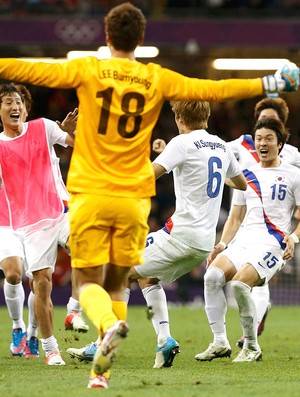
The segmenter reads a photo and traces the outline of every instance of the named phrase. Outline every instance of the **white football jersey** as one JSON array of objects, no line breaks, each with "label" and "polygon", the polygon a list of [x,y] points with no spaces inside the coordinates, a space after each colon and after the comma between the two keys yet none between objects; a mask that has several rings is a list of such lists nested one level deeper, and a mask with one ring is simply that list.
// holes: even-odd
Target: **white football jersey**
[{"label": "white football jersey", "polygon": [[246,205],[247,209],[242,228],[236,237],[236,243],[249,245],[254,243],[275,244],[279,244],[284,248],[281,243],[284,234],[291,234],[291,221],[295,206],[300,206],[300,170],[296,167],[286,163],[282,162],[279,167],[269,168],[262,168],[259,163],[243,171],[246,177],[248,184],[247,191],[234,191],[232,202],[233,205]]},{"label": "white football jersey", "polygon": [[164,167],[168,173],[173,171],[176,201],[175,212],[167,222],[165,226],[166,230],[175,238],[194,248],[211,251],[215,242],[216,227],[219,216],[225,178],[231,178],[241,173],[240,166],[224,140],[203,130],[196,130],[190,133],[178,135],[169,142],[163,152],[156,158],[154,162]]},{"label": "white football jersey", "polygon": [[[253,165],[259,161],[255,148],[253,140],[251,135],[241,135],[240,137],[232,141],[228,142],[229,147],[233,152],[240,164],[242,169],[247,168]],[[285,144],[279,156],[284,162],[288,163],[300,168],[300,153],[297,148],[289,144]]]}]

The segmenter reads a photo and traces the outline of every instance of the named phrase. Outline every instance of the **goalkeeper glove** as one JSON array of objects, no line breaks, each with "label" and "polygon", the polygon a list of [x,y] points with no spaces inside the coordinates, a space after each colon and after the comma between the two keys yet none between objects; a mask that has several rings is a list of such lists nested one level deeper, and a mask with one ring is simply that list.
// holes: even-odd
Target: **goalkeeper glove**
[{"label": "goalkeeper glove", "polygon": [[270,75],[263,77],[263,84],[264,88],[267,93],[274,93],[282,91],[289,92],[293,91],[297,91],[299,84],[299,68],[294,63],[290,62],[286,64],[280,69],[278,69],[274,75]]}]

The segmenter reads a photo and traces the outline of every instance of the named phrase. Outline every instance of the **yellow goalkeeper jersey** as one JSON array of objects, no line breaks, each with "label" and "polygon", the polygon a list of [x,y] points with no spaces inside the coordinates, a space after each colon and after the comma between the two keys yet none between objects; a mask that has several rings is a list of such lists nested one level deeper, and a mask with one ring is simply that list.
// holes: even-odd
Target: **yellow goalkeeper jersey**
[{"label": "yellow goalkeeper jersey", "polygon": [[67,187],[70,192],[78,192],[130,197],[149,197],[155,195],[155,180],[150,158],[150,142],[152,131],[157,121],[162,106],[165,100],[191,100],[220,101],[253,97],[263,94],[262,79],[231,79],[218,81],[189,78],[153,63],[145,64],[125,58],[115,58],[99,60],[93,56],[59,63],[30,62],[13,59],[0,59],[0,78],[55,88],[76,89],[79,102],[79,114],[76,131],[76,139],[67,180]]}]

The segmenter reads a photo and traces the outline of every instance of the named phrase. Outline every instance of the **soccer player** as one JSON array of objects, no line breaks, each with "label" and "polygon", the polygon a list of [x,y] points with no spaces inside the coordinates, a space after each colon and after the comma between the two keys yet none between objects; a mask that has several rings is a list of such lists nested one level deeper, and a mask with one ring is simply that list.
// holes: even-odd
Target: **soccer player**
[{"label": "soccer player", "polygon": [[[291,234],[291,223],[295,206],[300,207],[300,172],[298,168],[280,160],[280,153],[288,137],[288,132],[280,121],[273,118],[261,118],[255,125],[253,135],[256,152],[260,160],[257,164],[243,171],[246,177],[248,185],[246,192],[234,191],[231,211],[223,229],[221,240],[215,247],[208,259],[208,267],[204,277],[205,295],[205,308],[209,323],[214,336],[214,340],[205,351],[196,355],[196,359],[202,361],[209,361],[221,357],[231,357],[231,348],[227,338],[225,325],[226,303],[223,288],[229,281],[235,298],[237,302],[245,340],[242,350],[233,362],[259,361],[263,356],[257,340],[257,314],[251,291],[253,287],[263,285],[271,279],[275,273],[281,270],[287,260],[292,259],[294,252],[294,245],[299,242],[300,230],[300,223]],[[243,228],[237,233],[243,221]],[[228,245],[233,240],[232,244]]]},{"label": "soccer player", "polygon": [[[0,261],[7,283],[13,285],[9,295],[12,320],[14,320],[23,304],[24,298],[24,292],[21,284],[22,268],[23,262],[26,275],[33,279],[34,301],[34,310],[39,328],[42,336],[42,346],[46,353],[46,364],[51,365],[65,365],[59,351],[57,342],[53,334],[53,309],[50,295],[52,287],[51,280],[57,253],[57,244],[66,245],[69,233],[69,224],[64,208],[61,191],[64,187],[53,146],[56,142],[62,146],[73,145],[73,137],[60,129],[56,123],[46,119],[39,119],[24,123],[26,110],[24,97],[19,89],[13,84],[5,84],[0,86],[0,116],[4,131],[0,135],[0,164],[1,168],[0,181],[0,201],[1,205],[0,226],[1,241],[0,252]],[[24,323],[21,315],[19,324],[14,324],[13,341],[11,348],[13,354],[21,355],[25,347],[26,335]],[[16,342],[20,342],[19,346],[15,346]]]},{"label": "soccer player", "polygon": [[[262,118],[271,117],[280,120],[285,125],[288,119],[289,111],[286,101],[281,98],[264,98],[255,105],[254,112],[255,123]],[[259,158],[256,152],[252,135],[241,135],[239,138],[227,143],[240,163],[242,169],[244,169],[259,162]],[[258,336],[262,333],[270,305],[270,295],[268,283],[265,283],[265,285],[260,287],[254,287],[252,290],[252,296],[255,302],[257,311],[258,329]],[[283,147],[279,155],[282,161],[283,161],[296,166],[300,169],[300,154],[297,148],[291,145],[286,143]],[[243,337],[236,343],[239,347],[243,346],[244,337]]]},{"label": "soccer player", "polygon": [[152,315],[151,320],[157,335],[157,347],[154,368],[169,367],[179,349],[178,343],[171,337],[170,330],[166,296],[160,281],[171,283],[205,261],[215,242],[217,224],[219,216],[225,179],[230,178],[233,187],[246,190],[246,182],[236,160],[224,141],[215,135],[211,135],[206,131],[210,110],[209,102],[196,102],[172,101],[171,105],[180,136],[173,138],[166,147],[164,141],[158,140],[154,142],[154,148],[163,152],[154,160],[153,165],[156,179],[165,173],[173,172],[176,201],[174,214],[168,219],[162,230],[148,234],[146,248],[144,252],[145,263],[131,269],[129,277],[130,282],[138,280],[149,309]]},{"label": "soccer player", "polygon": [[[152,315],[151,320],[157,335],[157,348],[154,368],[170,367],[175,356],[179,351],[179,345],[170,335],[169,319],[166,296],[160,281],[171,283],[204,261],[214,246],[216,233],[216,225],[218,221],[225,178],[231,178],[233,187],[246,190],[247,185],[238,163],[231,151],[227,147],[226,143],[217,136],[210,134],[206,131],[210,114],[210,106],[208,102],[191,101],[172,101],[171,106],[174,113],[179,135],[167,144],[162,140],[158,139],[153,142],[153,151],[161,153],[152,163],[156,179],[162,175],[173,171],[176,201],[176,211],[167,221],[164,228],[148,235],[144,255],[145,263],[131,268],[129,275],[130,282],[138,280],[149,309]],[[81,349],[68,348],[68,352],[73,357],[88,361],[95,351],[97,342]]]},{"label": "soccer player", "polygon": [[[25,295],[22,280],[23,269],[20,262],[13,262],[18,265],[5,274],[8,274],[10,283],[5,277],[4,282],[4,296],[9,314],[13,323],[12,340],[10,348],[11,353],[15,356],[24,355],[26,358],[39,357],[39,353],[38,330],[34,312],[34,295],[31,289],[28,299],[28,322],[27,331],[26,331],[23,319],[23,307]],[[15,85],[23,96],[25,104],[23,114],[21,118],[23,122],[25,122],[32,105],[32,98],[30,93],[24,85]]]},{"label": "soccer player", "polygon": [[[76,290],[74,287],[74,283],[72,283],[72,295],[69,299],[67,306],[67,315],[64,323],[65,329],[84,333],[88,331],[89,327],[84,320],[82,316],[82,310],[79,303]],[[35,323],[33,309],[34,295],[32,291],[31,291],[28,298],[29,317],[28,322],[26,347],[24,353],[25,357],[32,357],[37,356],[38,350],[37,328]],[[56,121],[59,127],[73,137],[76,130],[76,126],[78,115],[78,110],[76,107],[71,113],[70,111],[62,122]],[[24,122],[25,122],[32,106],[32,98],[30,92],[24,85],[16,84],[16,86],[23,96],[25,101]],[[69,198],[69,194],[66,190],[64,183],[60,183],[60,192],[66,211],[68,210],[67,203]],[[69,254],[68,240],[63,247]],[[62,180],[62,177],[59,172],[59,179]]]},{"label": "soccer player", "polygon": [[108,388],[108,380],[103,374],[110,368],[115,357],[118,345],[124,340],[128,332],[126,317],[127,306],[124,300],[124,293],[130,267],[142,263],[142,255],[148,230],[147,220],[150,210],[150,197],[155,194],[155,179],[149,155],[151,134],[165,100],[195,100],[218,101],[247,98],[262,95],[264,91],[298,90],[299,82],[299,69],[293,64],[285,66],[281,73],[256,79],[235,79],[216,81],[189,78],[153,63],[145,64],[135,61],[134,50],[143,43],[146,21],[143,12],[128,2],[112,8],[105,18],[106,41],[113,58],[101,60],[90,56],[61,63],[40,63],[11,59],[0,59],[0,77],[53,88],[76,88],[79,101],[79,114],[76,133],[76,139],[68,176],[67,186],[70,193],[69,210],[71,232],[70,239],[72,266],[79,291],[80,304],[101,336],[105,334],[94,358],[88,388]]},{"label": "soccer player", "polygon": [[[28,298],[28,322],[27,331],[25,331],[25,325],[23,319],[23,315],[24,291],[22,283],[22,276],[23,270],[21,266],[9,270],[9,278],[10,282],[4,280],[4,293],[5,299],[9,313],[13,321],[13,337],[10,349],[12,354],[18,356],[22,355],[27,358],[39,357],[39,353],[38,330],[34,312],[34,296],[32,283],[32,279],[29,279],[31,288]],[[65,325],[66,329],[71,329],[80,332],[87,332],[88,327],[81,315],[81,310],[79,302],[76,298],[75,291],[72,290],[73,297],[70,297],[67,307],[68,313],[65,320]],[[62,130],[68,132],[72,135],[75,129],[77,118],[77,108],[73,111],[68,113],[62,122],[56,122]],[[28,89],[23,85],[15,85],[23,96],[25,105],[23,114],[20,119],[25,122],[31,109],[32,103],[32,98]],[[61,196],[66,206],[68,199],[68,194],[63,183],[60,186]],[[58,175],[59,179],[61,179],[61,175]]]}]

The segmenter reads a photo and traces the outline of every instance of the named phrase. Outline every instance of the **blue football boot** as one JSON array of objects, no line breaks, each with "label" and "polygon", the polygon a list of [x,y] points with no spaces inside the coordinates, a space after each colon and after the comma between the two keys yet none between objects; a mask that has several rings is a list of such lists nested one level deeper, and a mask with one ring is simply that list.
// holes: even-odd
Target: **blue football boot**
[{"label": "blue football boot", "polygon": [[97,349],[97,345],[95,342],[91,342],[91,343],[82,348],[71,348],[67,349],[67,354],[68,352],[71,358],[76,358],[80,361],[93,361],[94,356]]},{"label": "blue football boot", "polygon": [[178,342],[171,337],[168,337],[162,346],[157,346],[156,353],[155,363],[153,367],[153,368],[172,367],[172,364],[175,357],[179,352],[180,354],[180,350]]}]

